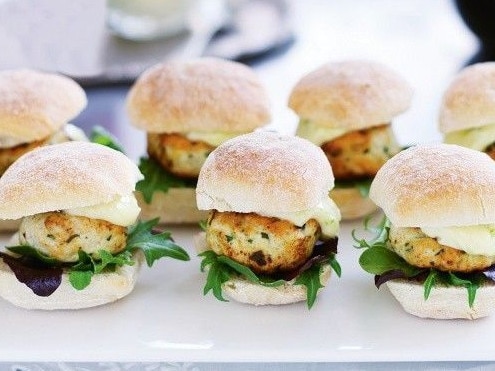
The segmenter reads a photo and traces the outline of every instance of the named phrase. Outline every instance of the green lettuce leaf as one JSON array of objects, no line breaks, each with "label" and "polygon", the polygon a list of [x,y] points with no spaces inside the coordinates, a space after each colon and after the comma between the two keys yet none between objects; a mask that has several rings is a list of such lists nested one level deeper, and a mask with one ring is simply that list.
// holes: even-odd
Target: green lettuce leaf
[{"label": "green lettuce leaf", "polygon": [[375,226],[371,226],[371,221],[372,217],[370,216],[364,219],[364,228],[365,232],[371,233],[370,239],[361,238],[361,239],[356,236],[356,230],[351,231],[353,240],[358,244],[353,247],[360,248],[367,248],[380,246],[385,248],[387,243],[390,227],[390,221],[384,216],[379,223]]},{"label": "green lettuce leaf", "polygon": [[[218,300],[227,301],[223,296],[222,291],[222,285],[231,278],[240,276],[253,283],[269,287],[275,287],[283,285],[288,281],[281,279],[276,279],[266,276],[257,275],[249,268],[223,255],[218,255],[210,249],[199,254],[202,259],[200,268],[202,272],[208,269],[204,291],[205,296],[211,291]],[[341,268],[336,259],[333,253],[326,259],[317,261],[309,267],[298,274],[293,284],[304,285],[307,289],[307,305],[310,310],[316,300],[318,290],[323,287],[320,281],[320,274],[324,265],[329,264],[340,278]]]},{"label": "green lettuce leaf", "polygon": [[401,257],[394,252],[380,245],[375,245],[366,249],[361,255],[359,259],[359,263],[362,269],[371,274],[380,275],[393,270],[399,270],[403,272],[406,277],[413,277],[422,272],[422,270],[409,264]]},{"label": "green lettuce leaf", "polygon": [[146,203],[151,203],[154,192],[160,191],[166,193],[171,188],[194,188],[196,185],[196,180],[180,178],[168,172],[156,161],[150,158],[145,158],[141,158],[138,166],[141,172],[144,176],[144,179],[140,181],[136,184],[136,190],[141,192]]},{"label": "green lettuce leaf", "polygon": [[[71,263],[63,262],[49,257],[33,247],[26,245],[6,247],[9,250],[19,256],[3,256],[4,261],[18,272],[19,276],[23,275],[23,283],[43,293],[48,290],[38,286],[43,285],[36,275],[36,271],[50,278],[45,280],[49,286],[50,293],[54,291],[61,282],[60,278],[64,270],[68,273],[71,285],[77,290],[81,290],[87,287],[91,282],[92,277],[96,274],[115,271],[117,267],[135,264],[132,256],[135,251],[141,250],[149,267],[157,260],[164,257],[168,257],[184,261],[191,259],[186,251],[175,243],[168,232],[154,233],[153,228],[158,224],[158,218],[145,222],[139,221],[128,229],[127,243],[125,249],[116,254],[112,254],[102,249],[91,255],[83,251],[78,251],[78,261]],[[21,275],[23,270],[30,273]]]},{"label": "green lettuce leaf", "polygon": [[286,281],[280,280],[275,281],[257,276],[251,269],[223,255],[218,255],[209,249],[197,255],[203,258],[202,259],[200,268],[203,273],[208,268],[208,272],[204,289],[205,296],[210,291],[212,291],[214,296],[219,300],[223,301],[227,301],[222,294],[222,285],[232,277],[241,276],[254,283],[272,287],[283,285]]},{"label": "green lettuce leaf", "polygon": [[17,246],[13,246],[7,247],[8,250],[16,254],[38,261],[41,264],[47,266],[53,266],[59,264],[58,260],[52,258],[38,250],[26,245],[21,245]]},{"label": "green lettuce leaf", "polygon": [[321,264],[316,264],[311,267],[300,274],[295,280],[294,284],[299,285],[304,285],[307,290],[307,304],[308,308],[311,308],[316,300],[318,290],[324,287],[321,283],[320,279],[320,275],[322,267]]},{"label": "green lettuce leaf", "polygon": [[430,294],[432,289],[435,285],[437,283],[438,271],[436,270],[430,270],[430,271],[424,282],[424,299],[427,300]]},{"label": "green lettuce leaf", "polygon": [[86,287],[90,285],[92,278],[94,274],[92,271],[88,270],[86,271],[73,270],[69,271],[69,281],[73,288],[77,290],[82,290],[86,288]]},{"label": "green lettuce leaf", "polygon": [[104,128],[100,126],[94,126],[90,134],[90,141],[94,143],[100,144],[108,147],[123,153],[125,153],[123,146],[119,143],[118,139]]},{"label": "green lettuce leaf", "polygon": [[357,238],[355,229],[352,234],[355,243],[354,247],[364,249],[359,259],[359,263],[362,269],[369,273],[374,274],[377,287],[388,280],[398,278],[405,278],[422,280],[424,289],[424,297],[426,301],[432,291],[437,285],[465,287],[467,291],[468,306],[473,307],[477,289],[485,282],[491,280],[481,272],[467,273],[463,273],[445,272],[430,268],[420,268],[411,265],[401,257],[387,247],[389,243],[389,239],[390,221],[384,216],[381,221],[374,227],[370,225],[370,218],[366,219],[364,225],[364,229],[367,233],[371,232],[371,237],[367,240],[363,238]]},{"label": "green lettuce leaf", "polygon": [[208,221],[206,220],[202,220],[198,222],[199,226],[202,231],[206,231],[207,227],[207,225]]},{"label": "green lettuce leaf", "polygon": [[157,233],[153,233],[153,227],[157,225],[160,219],[156,218],[148,221],[139,221],[130,228],[128,237],[126,250],[134,252],[136,249],[140,249],[144,254],[148,266],[151,267],[155,261],[163,257],[168,257],[184,261],[190,260],[188,253],[181,247],[175,243],[168,232]]}]

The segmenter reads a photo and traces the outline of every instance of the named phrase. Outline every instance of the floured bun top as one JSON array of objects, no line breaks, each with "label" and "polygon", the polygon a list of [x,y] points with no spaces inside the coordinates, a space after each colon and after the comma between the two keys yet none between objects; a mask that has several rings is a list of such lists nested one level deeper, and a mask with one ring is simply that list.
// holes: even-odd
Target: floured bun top
[{"label": "floured bun top", "polygon": [[472,65],[463,69],[453,80],[445,92],[441,103],[439,121],[439,128],[442,133],[449,133],[455,131],[495,124],[495,62],[485,62]]},{"label": "floured bun top", "polygon": [[0,179],[0,219],[13,219],[45,212],[69,209],[102,204],[114,201],[120,197],[132,195],[135,188],[135,183],[143,177],[135,164],[123,154],[119,152],[102,145],[86,142],[67,142],[38,148],[20,157],[14,164],[10,166]]},{"label": "floured bun top", "polygon": [[14,143],[24,143],[47,138],[80,113],[86,106],[87,100],[84,90],[74,81],[62,75],[51,73],[44,73],[27,69],[9,70],[0,71],[0,140],[5,141],[10,141]]},{"label": "floured bun top", "polygon": [[131,89],[127,98],[127,109],[132,124],[141,129],[152,133],[203,131],[248,132],[268,123],[270,119],[268,95],[255,74],[250,68],[237,62],[211,58],[199,58],[188,61],[167,62],[151,67],[140,76]]},{"label": "floured bun top", "polygon": [[334,184],[334,177],[328,161],[321,149],[305,139],[264,131],[260,131],[239,136],[225,142],[214,150],[208,157],[200,172],[196,191],[198,208],[204,210],[215,209],[219,211],[229,211],[245,213],[253,212],[267,216],[296,212],[316,207],[324,198],[328,199],[328,193]]},{"label": "floured bun top", "polygon": [[481,152],[456,145],[442,144],[425,144],[412,147],[401,152],[389,160],[377,173],[371,186],[370,197],[384,212],[396,227],[441,227],[495,224],[495,162],[487,155]]},{"label": "floured bun top", "polygon": [[345,61],[328,63],[311,72],[300,79],[291,92],[289,99],[289,106],[302,120],[309,120],[319,125],[330,128],[339,128],[352,131],[388,123],[395,117],[409,108],[413,94],[412,89],[408,82],[394,71],[384,65],[374,62],[362,60]]}]

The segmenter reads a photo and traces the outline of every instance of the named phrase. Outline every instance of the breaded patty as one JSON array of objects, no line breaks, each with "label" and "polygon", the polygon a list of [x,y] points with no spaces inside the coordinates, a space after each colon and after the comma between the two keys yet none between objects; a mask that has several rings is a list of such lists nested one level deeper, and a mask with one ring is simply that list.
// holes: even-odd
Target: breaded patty
[{"label": "breaded patty", "polygon": [[291,270],[298,267],[304,263],[312,253],[314,245],[320,236],[321,230],[317,221],[313,219],[309,220],[304,226],[298,227],[288,221],[276,218],[266,217],[253,213],[241,213],[212,211],[209,216],[206,237],[207,244],[215,253],[225,255],[250,268],[257,273],[267,274]]},{"label": "breaded patty", "polygon": [[470,272],[484,269],[495,263],[495,256],[490,257],[479,255],[472,255],[458,249],[439,244],[436,239],[430,237],[423,233],[420,228],[398,228],[391,225],[389,236],[390,248],[412,265],[423,268],[435,268],[442,271],[465,272]]},{"label": "breaded patty", "polygon": [[191,141],[182,135],[176,134],[164,134],[148,133],[147,138],[147,149],[149,156],[159,162],[165,169],[174,174],[182,177],[197,178],[200,170],[210,152],[215,148],[207,143],[199,141]]},{"label": "breaded patty", "polygon": [[400,147],[396,140],[391,127],[389,124],[379,126],[350,132],[325,143],[321,146],[331,164],[334,175],[337,180],[349,180],[373,177],[385,162],[400,151]]},{"label": "breaded patty", "polygon": [[38,147],[53,144],[65,142],[73,140],[84,140],[84,134],[82,130],[71,124],[66,124],[59,130],[54,133],[49,137],[41,140],[15,145],[11,147],[0,148],[0,177],[12,163],[24,154]]},{"label": "breaded patty", "polygon": [[19,240],[20,244],[27,244],[58,260],[66,262],[78,261],[78,251],[81,250],[98,258],[97,252],[100,250],[105,250],[113,254],[121,251],[126,247],[127,232],[127,228],[122,226],[115,225],[107,221],[79,216],[70,215],[62,212],[48,212],[23,218],[19,230]]},{"label": "breaded patty", "polygon": [[48,138],[47,139],[26,143],[20,144],[13,147],[5,148],[0,148],[0,175],[4,173],[11,164],[24,154],[36,148],[47,144]]},{"label": "breaded patty", "polygon": [[483,152],[484,152],[493,159],[495,160],[495,143],[493,143],[491,144],[485,148]]}]

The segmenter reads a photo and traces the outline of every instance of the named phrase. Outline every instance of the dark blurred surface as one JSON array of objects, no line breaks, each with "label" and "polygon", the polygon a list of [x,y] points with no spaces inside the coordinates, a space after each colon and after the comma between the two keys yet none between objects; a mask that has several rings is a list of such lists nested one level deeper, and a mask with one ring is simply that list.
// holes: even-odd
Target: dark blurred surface
[{"label": "dark blurred surface", "polygon": [[24,67],[63,73],[73,78],[86,87],[117,84],[129,84],[147,68],[165,60],[180,60],[206,55],[242,61],[249,63],[285,52],[293,44],[294,36],[291,20],[291,4],[289,0],[196,0],[187,17],[187,30],[169,37],[139,42],[125,39],[116,35],[106,24],[106,9],[104,0],[86,1],[49,0],[41,2],[36,0],[0,0],[0,69]]},{"label": "dark blurred surface", "polygon": [[154,40],[143,42],[136,42],[122,39],[114,35],[106,35],[106,47],[102,49],[103,64],[101,73],[87,76],[72,76],[82,85],[86,87],[95,86],[107,86],[111,84],[130,84],[147,68],[164,60],[183,59],[201,56],[211,56],[239,61],[243,63],[250,64],[286,51],[293,44],[294,36],[290,21],[290,8],[287,0],[242,0],[227,2],[228,6],[222,7],[223,2],[218,2],[215,9],[214,3],[205,2],[202,6],[207,6],[208,14],[202,14],[202,9],[198,9],[196,14],[192,15],[190,21],[190,32],[180,34],[172,38]]},{"label": "dark blurred surface", "polygon": [[456,0],[455,3],[461,17],[469,29],[473,32],[480,42],[479,50],[469,59],[467,64],[471,64],[479,62],[491,61],[495,60],[495,0]]}]

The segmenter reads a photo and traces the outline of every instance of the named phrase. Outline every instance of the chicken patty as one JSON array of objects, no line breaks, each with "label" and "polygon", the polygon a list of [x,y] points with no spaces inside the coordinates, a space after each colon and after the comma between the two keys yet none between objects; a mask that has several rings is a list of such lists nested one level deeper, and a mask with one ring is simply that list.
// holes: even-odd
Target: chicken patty
[{"label": "chicken patty", "polygon": [[73,140],[86,140],[83,131],[71,124],[66,124],[59,130],[54,133],[49,137],[41,140],[25,143],[15,145],[11,147],[0,148],[0,176],[4,173],[11,164],[24,154],[39,147],[47,145],[65,142]]},{"label": "chicken patty", "polygon": [[103,220],[71,215],[61,212],[46,212],[48,213],[37,214],[23,218],[19,230],[19,243],[22,245],[29,245],[50,256],[60,261],[67,262],[73,262],[78,260],[78,251],[81,250],[97,258],[99,250],[105,250],[113,254],[120,252],[125,248],[127,237],[127,227],[119,226]]},{"label": "chicken patty", "polygon": [[166,169],[177,176],[191,178],[197,178],[201,168],[209,154],[215,147],[207,143],[200,141],[191,141],[182,135],[178,134],[170,134],[164,133],[160,134],[152,133],[148,133],[147,138],[147,149],[149,156],[157,161]]},{"label": "chicken patty", "polygon": [[49,138],[41,140],[25,143],[20,144],[13,147],[4,148],[0,148],[0,175],[2,175],[7,169],[13,163],[20,157],[24,154],[36,148],[44,145],[48,143]]},{"label": "chicken patty", "polygon": [[206,233],[206,240],[209,248],[218,254],[225,255],[242,264],[251,268],[254,272],[262,274],[270,274],[292,270],[302,265],[311,255],[315,244],[321,233],[320,225],[316,220],[311,219],[301,227],[296,226],[288,221],[270,217],[266,217],[253,213],[241,213],[212,211],[208,219],[208,227]]},{"label": "chicken patty", "polygon": [[495,143],[493,143],[491,144],[485,148],[483,152],[484,152],[490,157],[494,160],[495,160]]},{"label": "chicken patty", "polygon": [[423,268],[435,268],[442,271],[465,272],[466,273],[485,269],[495,263],[495,256],[488,257],[486,256],[469,254],[461,250],[439,244],[437,240],[428,236],[422,232],[420,228],[400,228],[391,226],[389,234],[389,247],[408,262],[411,265]]},{"label": "chicken patty", "polygon": [[400,147],[397,142],[390,124],[385,124],[375,127],[349,132],[328,142],[323,143],[321,146],[331,164],[335,178],[339,180],[350,180],[374,177],[385,162],[400,151]]}]

